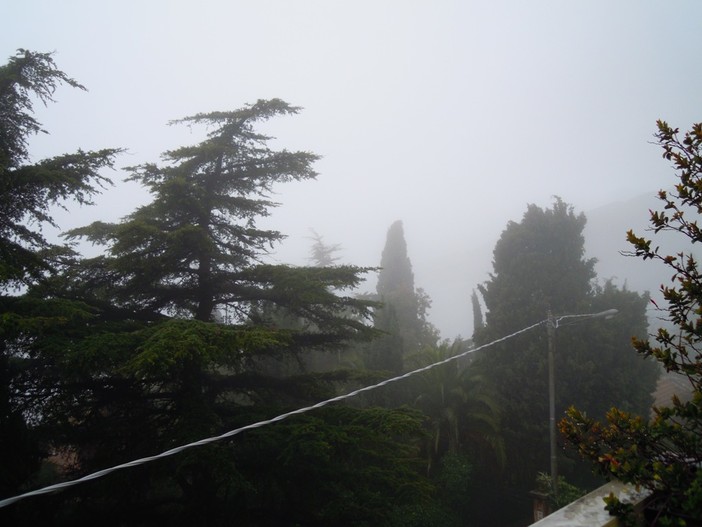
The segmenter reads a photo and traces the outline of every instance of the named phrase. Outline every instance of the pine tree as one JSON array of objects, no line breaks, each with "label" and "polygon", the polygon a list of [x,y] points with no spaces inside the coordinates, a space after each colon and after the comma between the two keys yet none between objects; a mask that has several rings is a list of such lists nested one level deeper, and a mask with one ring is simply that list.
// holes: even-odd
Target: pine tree
[{"label": "pine tree", "polygon": [[[343,316],[348,310],[363,316],[367,309],[366,302],[332,292],[356,287],[365,269],[347,266],[312,268],[257,264],[261,254],[284,236],[276,231],[258,229],[255,220],[276,205],[267,198],[276,183],[315,178],[312,164],[318,156],[305,152],[272,151],[266,145],[269,138],[254,131],[254,123],[280,115],[297,113],[299,109],[279,100],[259,101],[236,111],[199,114],[175,122],[208,126],[208,138],[196,146],[182,148],[164,153],[165,166],[148,164],[132,168],[132,178],[146,186],[154,196],[153,202],[140,208],[119,224],[97,223],[71,232],[69,236],[107,245],[108,254],[85,262],[72,287],[78,284],[82,297],[100,303],[102,297],[111,303],[103,309],[121,309],[155,323],[146,342],[130,362],[138,369],[157,370],[172,363],[173,352],[160,344],[163,337],[183,342],[182,361],[178,366],[183,390],[201,394],[210,366],[239,370],[244,363],[257,362],[256,353],[285,349],[287,353],[318,347],[334,347],[370,332],[359,319]],[[267,318],[265,306],[275,306],[304,321],[298,329],[276,329],[274,320]],[[217,324],[218,314],[227,310],[229,325]],[[223,335],[231,342],[223,347]],[[237,385],[229,380],[229,390]]]},{"label": "pine tree", "polygon": [[312,235],[310,239],[313,241],[311,249],[311,255],[309,259],[312,264],[317,267],[328,267],[336,264],[340,257],[334,255],[341,250],[341,244],[336,244],[330,245],[325,242],[322,236],[312,229]]},{"label": "pine tree", "polygon": [[[99,222],[67,233],[70,239],[82,238],[105,247],[103,255],[70,263],[49,279],[31,288],[17,303],[31,306],[38,321],[51,312],[61,315],[58,323],[15,328],[8,339],[14,351],[33,360],[29,383],[12,386],[25,411],[37,417],[51,442],[47,444],[76,460],[71,476],[153,454],[330,397],[351,374],[345,371],[289,375],[288,364],[302,359],[311,350],[333,351],[376,334],[367,324],[374,303],[347,294],[358,285],[367,269],[352,266],[298,267],[258,263],[267,248],[283,237],[279,232],[259,229],[256,220],[275,205],[268,197],[276,183],[314,178],[312,153],[269,150],[266,137],[253,130],[258,121],[299,111],[280,100],[262,101],[235,111],[200,114],[177,122],[208,126],[208,137],[197,145],[166,152],[163,166],[148,164],[131,168],[132,178],[149,188],[154,199],[115,225]],[[100,521],[115,525],[131,523],[137,515],[144,524],[218,524],[230,520],[235,511],[275,493],[314,492],[308,484],[328,485],[330,502],[352,494],[353,480],[363,471],[382,466],[374,489],[384,496],[372,504],[358,492],[365,514],[383,516],[382,500],[405,500],[428,495],[412,445],[420,433],[420,416],[385,410],[349,410],[350,430],[370,420],[377,423],[361,431],[365,439],[343,464],[345,481],[339,482],[331,460],[319,465],[331,450],[351,446],[336,422],[342,412],[327,412],[331,419],[290,421],[285,445],[280,442],[281,432],[272,427],[255,435],[257,443],[224,442],[192,450],[161,463],[134,469],[64,494],[55,500],[61,515],[74,524]],[[295,458],[266,466],[265,474],[244,455],[248,448],[269,457],[286,456],[286,448],[318,463],[312,481],[286,479],[305,472]],[[251,524],[262,522],[278,523],[275,515],[296,503],[263,501],[240,514]],[[298,510],[299,523],[339,521],[336,511]],[[397,496],[391,482],[417,487],[414,497]],[[398,455],[385,463],[379,460],[394,442]],[[294,317],[295,324],[280,326],[280,311]],[[28,518],[42,511],[26,507],[19,509]],[[37,296],[50,299],[38,306],[31,303]],[[255,491],[257,497],[252,503],[243,498]]]},{"label": "pine tree", "polygon": [[0,288],[4,291],[18,285],[27,285],[54,270],[65,250],[48,242],[41,231],[42,223],[57,227],[51,215],[51,208],[70,200],[80,204],[91,204],[91,198],[102,185],[108,184],[109,180],[99,173],[101,169],[112,166],[119,149],[107,149],[96,152],[77,152],[39,161],[33,164],[29,163],[28,141],[31,136],[45,131],[33,115],[33,106],[37,99],[45,104],[53,101],[54,91],[63,84],[80,89],[86,89],[56,67],[51,54],[21,50],[0,69]]},{"label": "pine tree", "polygon": [[0,458],[0,496],[16,492],[38,468],[42,450],[36,426],[27,426],[28,418],[36,424],[36,417],[27,413],[22,397],[34,391],[35,384],[27,373],[38,360],[16,344],[18,340],[34,338],[27,335],[26,329],[43,330],[62,321],[68,311],[82,311],[82,306],[37,296],[19,297],[21,291],[48,278],[62,269],[71,255],[71,250],[49,242],[42,232],[42,226],[57,226],[51,214],[53,207],[64,207],[68,203],[89,204],[92,196],[109,181],[100,172],[102,168],[111,167],[119,150],[107,149],[97,152],[81,151],[31,163],[28,141],[36,133],[47,133],[33,115],[33,107],[36,100],[46,104],[53,101],[54,92],[62,85],[83,89],[81,85],[58,69],[51,54],[20,50],[0,70],[0,315]]}]

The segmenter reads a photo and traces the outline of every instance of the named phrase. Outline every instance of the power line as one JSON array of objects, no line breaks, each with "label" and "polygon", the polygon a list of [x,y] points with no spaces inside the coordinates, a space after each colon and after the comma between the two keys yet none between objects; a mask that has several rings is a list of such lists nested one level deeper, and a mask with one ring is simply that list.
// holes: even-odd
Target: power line
[{"label": "power line", "polygon": [[342,395],[322,401],[310,406],[305,407],[279,415],[271,419],[261,421],[232,430],[219,435],[206,438],[170,449],[156,455],[137,459],[129,462],[107,468],[87,475],[77,479],[55,484],[8,498],[0,500],[0,508],[5,507],[24,499],[54,492],[83,483],[100,478],[116,471],[142,465],[156,460],[174,455],[191,448],[202,446],[234,436],[245,431],[258,428],[281,421],[295,415],[302,414],[321,407],[350,398],[365,392],[370,391],[407,378],[413,375],[424,372],[436,367],[507,340],[544,324],[548,320],[543,320],[511,334],[478,347],[470,349],[448,358],[414,370],[399,376],[387,379],[376,384],[364,387]]}]

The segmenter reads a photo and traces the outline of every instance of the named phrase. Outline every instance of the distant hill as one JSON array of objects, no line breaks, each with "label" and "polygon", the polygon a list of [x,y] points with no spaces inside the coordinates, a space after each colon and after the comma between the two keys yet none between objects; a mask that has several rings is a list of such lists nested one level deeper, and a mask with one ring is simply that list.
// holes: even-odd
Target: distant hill
[{"label": "distant hill", "polygon": [[663,280],[669,278],[670,273],[659,264],[632,257],[622,255],[622,251],[631,251],[632,247],[626,240],[626,232],[631,229],[638,235],[647,235],[650,210],[659,207],[659,201],[653,192],[624,201],[615,202],[586,212],[587,222],[584,232],[587,257],[593,257],[597,259],[596,269],[598,277],[601,281],[611,279],[620,286],[626,284],[628,288],[638,291],[656,291]]},{"label": "distant hill", "polygon": [[[662,210],[662,203],[657,197],[657,192],[653,191],[624,201],[616,202],[585,212],[588,221],[584,232],[587,257],[597,258],[596,270],[600,283],[611,278],[616,284],[638,292],[648,291],[659,306],[663,307],[662,297],[659,291],[662,283],[669,284],[672,274],[671,270],[659,262],[623,255],[622,252],[631,251],[632,247],[626,240],[626,232],[631,229],[639,236],[646,236],[653,240],[654,246],[660,246],[662,252],[673,255],[681,251],[690,252],[691,245],[685,243],[681,236],[675,236],[670,233],[660,233],[656,235],[648,231],[649,227],[650,210]],[[652,308],[648,313],[655,318],[655,313]],[[699,258],[699,249],[696,253]]]}]

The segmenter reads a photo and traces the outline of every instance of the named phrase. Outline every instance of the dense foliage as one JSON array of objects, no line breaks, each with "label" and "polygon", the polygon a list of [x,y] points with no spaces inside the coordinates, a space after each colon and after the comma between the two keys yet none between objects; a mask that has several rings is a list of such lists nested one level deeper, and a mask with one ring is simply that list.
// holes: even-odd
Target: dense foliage
[{"label": "dense foliage", "polygon": [[14,397],[18,390],[24,389],[21,380],[27,377],[27,361],[18,359],[21,355],[14,347],[14,339],[19,327],[33,327],[37,332],[55,323],[69,312],[80,308],[58,302],[52,303],[40,297],[29,297],[20,302],[10,294],[20,288],[41,282],[62,268],[71,255],[70,251],[49,242],[41,231],[42,223],[55,225],[50,215],[51,206],[62,206],[67,199],[82,204],[90,203],[97,186],[108,182],[99,169],[112,166],[118,150],[108,149],[97,152],[77,152],[31,163],[27,143],[32,135],[44,131],[33,116],[33,105],[36,100],[46,103],[53,101],[54,92],[62,84],[82,88],[79,84],[58,70],[51,55],[20,50],[0,70],[0,314],[0,448],[0,494],[15,492],[37,467],[42,453],[35,434],[25,423],[30,416]]},{"label": "dense foliage", "polygon": [[[465,455],[480,462],[480,467],[486,467],[493,472],[500,472],[504,467],[504,448],[501,436],[500,412],[494,396],[473,367],[464,358],[450,361],[421,373],[410,381],[410,388],[415,395],[414,404],[428,419],[429,432],[425,445],[429,473],[436,468],[446,455]],[[426,348],[408,359],[409,367],[418,368],[441,362],[465,352],[470,348],[469,343],[457,339],[452,343],[445,342]]]},{"label": "dense foliage", "polygon": [[[662,254],[651,240],[629,231],[628,236],[635,256],[667,266],[671,272],[671,282],[660,287],[668,306],[660,309],[674,329],[660,328],[651,341],[641,337],[633,339],[634,348],[645,359],[653,359],[668,371],[687,379],[692,393],[690,401],[675,395],[668,405],[657,407],[651,420],[620,408],[613,408],[602,422],[581,409],[571,408],[561,424],[561,432],[601,474],[650,489],[653,493],[648,520],[654,525],[698,525],[702,520],[702,473],[699,469],[702,463],[702,356],[699,351],[702,340],[702,278],[697,261],[690,251],[682,249],[676,254]],[[651,212],[650,222],[653,233],[670,232],[678,235],[682,242],[694,244],[702,241],[702,235],[697,219],[702,212],[702,124],[696,124],[680,139],[678,131],[660,120],[656,137],[663,150],[663,157],[672,162],[677,174],[677,182],[673,192],[659,191],[663,209]],[[615,511],[628,511],[612,497],[608,505]]]},{"label": "dense foliage", "polygon": [[[18,282],[26,288],[0,297],[2,349],[1,437],[3,497],[61,478],[72,478],[255,422],[334,395],[348,381],[358,382],[356,374],[345,370],[306,371],[304,357],[311,352],[340,354],[350,342],[376,335],[368,322],[375,303],[351,295],[367,269],[350,266],[297,267],[262,264],[262,257],[284,235],[256,224],[276,204],[268,198],[277,184],[314,178],[315,154],[271,149],[254,124],[274,117],[298,113],[299,109],[277,99],[256,102],[238,110],[195,115],[176,122],[208,129],[202,142],[166,152],[160,165],[149,163],[128,169],[132,178],[150,191],[153,200],[117,223],[98,222],[68,233],[69,240],[88,241],[105,249],[98,257],[83,259],[69,249],[52,245],[26,225],[52,221],[49,207],[65,197],[83,204],[104,180],[97,170],[111,165],[116,149],[26,166],[26,135],[41,129],[32,116],[30,91],[47,101],[60,81],[79,86],[55,68],[50,56],[22,52],[2,70],[4,145],[0,199],[6,206],[0,219],[4,290]],[[403,507],[425,503],[433,496],[420,453],[424,433],[422,415],[411,411],[337,406],[148,465],[118,473],[53,496],[24,501],[0,511],[4,519],[17,524],[93,525],[230,524],[234,516],[244,525],[379,525],[391,522]]]},{"label": "dense foliage", "polygon": [[[612,320],[592,319],[561,327],[555,333],[555,391],[556,415],[561,415],[570,404],[577,403],[595,415],[602,415],[612,404],[622,404],[634,412],[645,413],[650,405],[657,372],[653,364],[640,362],[630,348],[630,335],[646,335],[646,297],[608,283],[599,286],[595,281],[594,260],[585,258],[583,232],[586,220],[583,214],[576,215],[570,206],[559,199],[547,210],[530,204],[520,223],[509,222],[495,248],[493,264],[494,270],[488,281],[479,287],[487,310],[484,327],[476,327],[475,340],[479,345],[507,335],[545,319],[549,310],[556,315],[597,313],[614,307],[620,313]],[[473,365],[497,394],[497,402],[501,410],[507,460],[503,484],[505,489],[515,487],[523,494],[532,488],[537,474],[549,466],[548,402],[547,331],[539,327],[479,353]],[[571,461],[561,456],[559,460],[560,471],[570,478],[578,476]]]}]

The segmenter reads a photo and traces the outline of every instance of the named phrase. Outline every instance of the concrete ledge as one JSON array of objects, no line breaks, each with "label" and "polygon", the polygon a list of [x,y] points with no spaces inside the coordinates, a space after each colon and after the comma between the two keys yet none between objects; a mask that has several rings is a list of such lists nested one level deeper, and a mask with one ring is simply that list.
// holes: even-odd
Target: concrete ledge
[{"label": "concrete ledge", "polygon": [[605,505],[603,499],[611,493],[618,497],[620,501],[636,505],[642,503],[649,494],[649,491],[643,489],[639,490],[630,485],[626,485],[618,481],[612,481],[593,491],[572,503],[531,525],[541,527],[615,527],[619,525],[619,521],[604,509]]}]

